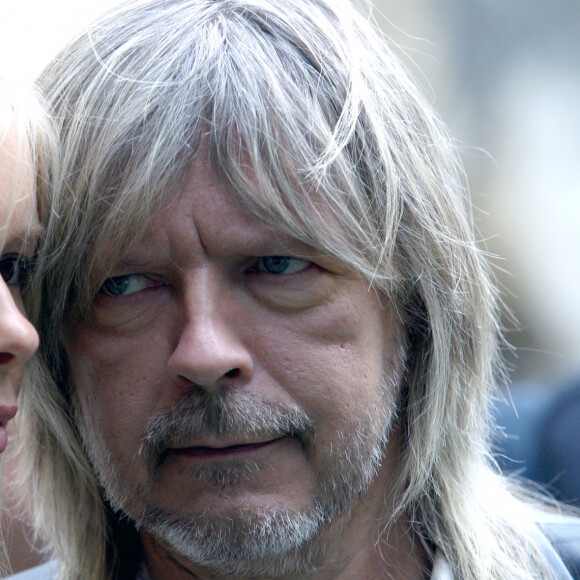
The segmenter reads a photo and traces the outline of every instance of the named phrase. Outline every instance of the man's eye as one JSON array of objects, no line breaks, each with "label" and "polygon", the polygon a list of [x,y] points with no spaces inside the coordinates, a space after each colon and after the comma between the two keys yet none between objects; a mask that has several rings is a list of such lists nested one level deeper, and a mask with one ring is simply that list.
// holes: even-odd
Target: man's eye
[{"label": "man's eye", "polygon": [[99,293],[107,296],[116,297],[126,296],[140,291],[152,286],[151,281],[146,277],[140,274],[131,274],[127,275],[124,275],[107,278],[100,288]]},{"label": "man's eye", "polygon": [[17,255],[10,255],[4,256],[0,259],[0,274],[5,283],[9,286],[12,286],[24,288],[29,278],[30,273],[32,269],[32,261],[28,260]]},{"label": "man's eye", "polygon": [[269,256],[260,258],[256,266],[256,271],[272,274],[293,274],[304,270],[311,265],[311,262],[301,259],[283,256]]}]

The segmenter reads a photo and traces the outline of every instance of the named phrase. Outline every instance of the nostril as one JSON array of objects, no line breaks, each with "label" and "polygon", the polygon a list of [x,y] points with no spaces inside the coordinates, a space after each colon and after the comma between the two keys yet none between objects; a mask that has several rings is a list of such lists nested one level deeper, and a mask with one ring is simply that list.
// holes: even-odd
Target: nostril
[{"label": "nostril", "polygon": [[239,368],[234,368],[236,369],[232,369],[226,373],[225,374],[226,377],[231,378],[235,378],[239,376],[240,372]]},{"label": "nostril", "polygon": [[14,359],[14,355],[12,353],[4,352],[0,352],[0,365],[9,363],[10,362]]}]

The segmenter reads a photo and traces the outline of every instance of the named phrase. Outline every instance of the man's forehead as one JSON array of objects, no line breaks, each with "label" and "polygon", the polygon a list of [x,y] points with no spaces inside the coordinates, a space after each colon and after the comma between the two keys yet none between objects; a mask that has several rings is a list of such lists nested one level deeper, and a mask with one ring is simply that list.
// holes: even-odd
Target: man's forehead
[{"label": "man's forehead", "polygon": [[208,181],[204,183],[197,182],[182,190],[152,220],[143,237],[128,247],[127,255],[146,247],[151,250],[156,249],[156,244],[162,241],[174,246],[199,244],[201,250],[209,254],[220,255],[250,255],[261,256],[276,253],[307,257],[314,255],[314,249],[307,243],[254,215],[242,204],[237,196],[228,188],[224,188],[215,182]]},{"label": "man's forehead", "polygon": [[134,270],[149,263],[150,257],[178,259],[180,255],[191,254],[194,249],[199,253],[218,257],[288,255],[308,259],[321,254],[307,243],[258,217],[245,207],[234,189],[200,157],[192,163],[178,189],[164,200],[161,208],[151,219],[148,225],[116,255],[115,265],[110,261],[115,249],[115,240],[107,240],[97,255],[97,278],[111,269],[119,267]]},{"label": "man's forehead", "polygon": [[306,245],[274,223],[256,215],[245,204],[240,193],[236,191],[226,178],[213,169],[207,158],[207,154],[203,152],[192,161],[176,193],[152,220],[150,230],[154,231],[162,228],[169,222],[177,224],[180,217],[201,234],[206,234],[218,239],[223,239],[224,243],[232,239],[241,244],[248,244],[258,246],[268,243],[277,243],[281,246],[297,251]]}]

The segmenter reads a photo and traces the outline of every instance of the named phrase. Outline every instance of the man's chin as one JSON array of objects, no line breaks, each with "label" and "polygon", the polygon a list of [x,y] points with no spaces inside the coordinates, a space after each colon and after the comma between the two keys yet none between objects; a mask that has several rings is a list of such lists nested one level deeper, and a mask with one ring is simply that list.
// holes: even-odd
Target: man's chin
[{"label": "man's chin", "polygon": [[313,567],[320,553],[320,535],[325,519],[324,509],[317,504],[304,513],[282,509],[270,512],[264,510],[252,513],[248,511],[218,515],[207,512],[184,518],[159,510],[149,510],[139,525],[139,530],[153,537],[152,541],[175,555],[180,560],[184,559],[194,565],[221,575],[247,575],[258,578],[293,573],[304,573]]}]

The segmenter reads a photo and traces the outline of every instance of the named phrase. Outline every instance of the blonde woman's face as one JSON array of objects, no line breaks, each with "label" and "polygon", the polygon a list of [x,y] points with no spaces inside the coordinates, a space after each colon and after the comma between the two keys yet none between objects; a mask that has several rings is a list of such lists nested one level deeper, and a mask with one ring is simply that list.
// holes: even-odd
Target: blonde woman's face
[{"label": "blonde woman's face", "polygon": [[38,345],[38,336],[35,329],[26,318],[23,311],[22,298],[28,263],[33,250],[35,235],[39,227],[35,199],[33,174],[30,157],[18,137],[17,130],[13,126],[5,130],[0,145],[0,453],[5,450],[8,440],[6,425],[14,416],[17,410],[17,397],[20,387],[24,362],[35,352]]}]

